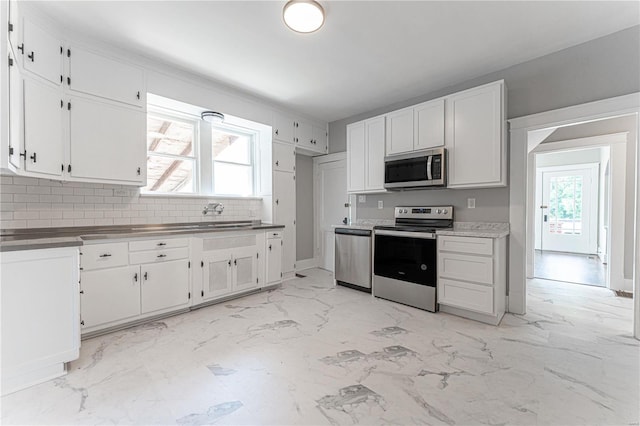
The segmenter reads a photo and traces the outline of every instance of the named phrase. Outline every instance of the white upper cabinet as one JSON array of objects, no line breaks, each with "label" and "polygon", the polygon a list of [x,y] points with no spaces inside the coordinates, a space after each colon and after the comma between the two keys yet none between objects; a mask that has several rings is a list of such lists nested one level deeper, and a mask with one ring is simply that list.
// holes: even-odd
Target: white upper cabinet
[{"label": "white upper cabinet", "polygon": [[348,192],[353,193],[376,192],[384,192],[384,168],[385,146],[385,116],[381,116],[351,124],[347,126],[347,158],[348,180]]},{"label": "white upper cabinet", "polygon": [[277,112],[273,112],[272,129],[272,138],[276,140],[291,144],[295,143],[294,136],[294,120],[287,116]]},{"label": "white upper cabinet", "polygon": [[291,145],[278,142],[273,142],[273,170],[278,171],[295,172],[295,148]]},{"label": "white upper cabinet", "polygon": [[23,24],[21,28],[23,32],[22,42],[14,48],[20,52],[14,52],[22,58],[23,68],[55,84],[60,85],[62,77],[62,42],[45,30],[27,18],[23,18]]},{"label": "white upper cabinet", "polygon": [[328,133],[326,128],[314,125],[312,127],[312,137],[311,141],[313,146],[313,149],[320,153],[328,153]]},{"label": "white upper cabinet", "polygon": [[347,139],[346,143],[347,147],[348,186],[348,192],[359,192],[364,191],[365,187],[365,128],[364,121],[347,125]]},{"label": "white upper cabinet", "polygon": [[13,166],[17,168],[21,168],[21,158],[20,154],[23,153],[23,133],[24,128],[23,124],[23,81],[13,55],[9,52],[9,59],[14,65],[9,67],[8,73],[9,83],[8,91],[9,103],[9,136],[8,140],[9,144],[9,151],[8,162]]},{"label": "white upper cabinet", "polygon": [[504,82],[500,81],[455,94],[447,98],[447,112],[446,147],[448,151],[449,161],[448,187],[457,188],[489,187],[506,185],[505,119]]},{"label": "white upper cabinet", "polygon": [[272,140],[296,145],[295,146],[297,151],[303,154],[308,155],[324,154],[328,151],[327,138],[328,137],[326,127],[319,126],[302,119],[289,116],[278,112],[274,112],[272,120]]},{"label": "white upper cabinet", "polygon": [[386,151],[387,155],[399,154],[409,152],[414,149],[414,123],[413,125],[414,116],[413,107],[392,112],[386,115]]},{"label": "white upper cabinet", "polygon": [[53,178],[62,176],[64,146],[63,139],[63,114],[61,94],[59,89],[54,86],[32,79],[23,79],[24,124],[23,153],[24,169],[28,172],[39,174],[43,177]]},{"label": "white upper cabinet", "polygon": [[120,62],[75,46],[66,49],[65,55],[68,60],[68,75],[65,83],[71,91],[87,94],[132,105],[141,106],[145,105],[144,73],[142,69],[131,65]]},{"label": "white upper cabinet", "polygon": [[436,100],[423,103],[418,105],[413,108],[414,118],[414,130],[413,149],[416,150],[428,149],[445,145],[445,99],[436,99]]},{"label": "white upper cabinet", "polygon": [[69,100],[69,120],[70,154],[68,172],[70,177],[75,180],[92,181],[104,180],[143,185],[146,183],[146,146],[145,142],[146,122],[146,114],[141,110],[100,102],[93,99],[74,97]]},{"label": "white upper cabinet", "polygon": [[297,146],[308,149],[312,149],[312,142],[311,144],[312,136],[312,125],[304,120],[296,119],[294,122],[294,140]]}]

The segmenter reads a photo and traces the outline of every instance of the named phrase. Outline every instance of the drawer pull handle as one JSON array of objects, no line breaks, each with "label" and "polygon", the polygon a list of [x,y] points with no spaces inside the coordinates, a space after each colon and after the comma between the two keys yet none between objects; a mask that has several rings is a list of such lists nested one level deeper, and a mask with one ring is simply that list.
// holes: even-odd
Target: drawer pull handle
[{"label": "drawer pull handle", "polygon": [[166,246],[167,243],[161,242],[162,243],[158,243],[157,246]]},{"label": "drawer pull handle", "polygon": [[102,254],[98,257],[103,258],[111,257],[112,255],[108,253],[104,253],[106,254]]},{"label": "drawer pull handle", "polygon": [[143,277],[145,281],[148,280],[148,274],[146,271],[143,276]]},{"label": "drawer pull handle", "polygon": [[161,254],[157,255],[157,258],[163,258],[167,256],[166,254]]}]

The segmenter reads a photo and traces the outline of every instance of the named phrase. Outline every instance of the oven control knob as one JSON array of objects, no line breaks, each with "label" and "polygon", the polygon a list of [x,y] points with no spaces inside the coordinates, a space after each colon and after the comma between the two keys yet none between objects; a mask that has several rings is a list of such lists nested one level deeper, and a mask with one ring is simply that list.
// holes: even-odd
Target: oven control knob
[{"label": "oven control knob", "polygon": [[403,213],[407,213],[408,212],[407,209],[401,209],[400,212]]},{"label": "oven control knob", "polygon": [[448,210],[447,209],[443,209],[442,213],[445,214],[449,213],[448,212]]}]

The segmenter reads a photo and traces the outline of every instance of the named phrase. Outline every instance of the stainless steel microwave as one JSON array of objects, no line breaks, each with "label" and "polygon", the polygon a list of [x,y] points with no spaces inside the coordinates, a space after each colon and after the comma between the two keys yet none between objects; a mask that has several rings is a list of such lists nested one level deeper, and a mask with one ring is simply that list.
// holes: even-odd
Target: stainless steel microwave
[{"label": "stainless steel microwave", "polygon": [[422,189],[433,187],[446,187],[446,151],[443,147],[434,149],[388,157],[385,158],[385,179],[384,188],[391,190],[399,190]]}]

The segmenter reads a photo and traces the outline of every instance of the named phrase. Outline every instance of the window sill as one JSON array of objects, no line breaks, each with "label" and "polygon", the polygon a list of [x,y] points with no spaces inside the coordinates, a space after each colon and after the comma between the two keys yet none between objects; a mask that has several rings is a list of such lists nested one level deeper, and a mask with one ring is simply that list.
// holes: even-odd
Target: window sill
[{"label": "window sill", "polygon": [[185,198],[208,199],[213,199],[236,200],[262,200],[262,197],[252,196],[229,196],[215,195],[193,194],[184,194],[180,193],[172,194],[163,193],[163,194],[148,193],[140,192],[140,198]]}]

